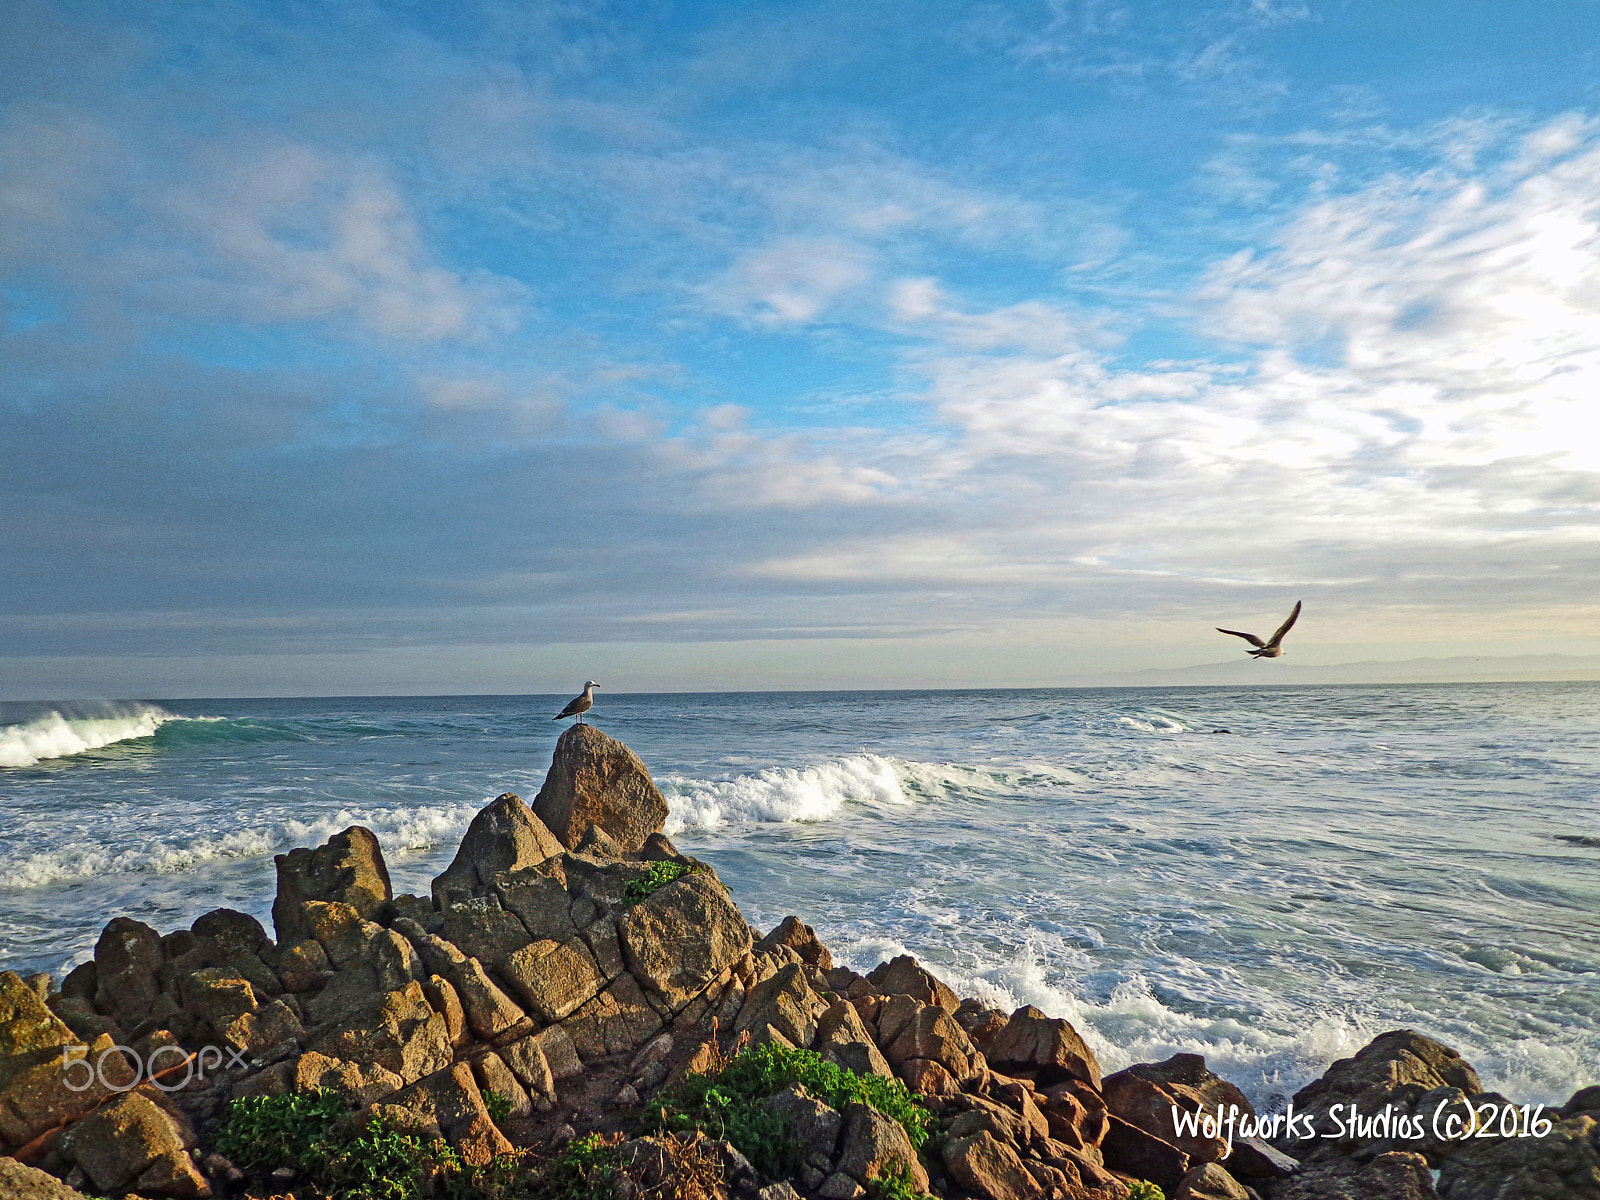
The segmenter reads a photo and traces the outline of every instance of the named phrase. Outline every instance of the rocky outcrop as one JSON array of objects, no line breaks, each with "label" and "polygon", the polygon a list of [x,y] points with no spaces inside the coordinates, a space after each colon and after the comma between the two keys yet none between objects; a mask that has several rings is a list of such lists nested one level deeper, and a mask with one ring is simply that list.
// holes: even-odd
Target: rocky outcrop
[{"label": "rocky outcrop", "polygon": [[432,890],[436,906],[443,907],[455,902],[487,894],[497,876],[535,866],[561,853],[563,848],[548,828],[516,794],[508,792],[500,795],[473,818],[450,866],[434,880]]},{"label": "rocky outcrop", "polygon": [[274,858],[277,874],[277,895],[271,911],[279,944],[288,946],[310,935],[301,910],[306,901],[333,901],[350,905],[364,919],[371,919],[394,894],[376,836],[358,825],[330,837],[324,845],[315,849],[299,848]]},{"label": "rocky outcrop", "polygon": [[591,826],[601,830],[625,855],[640,851],[652,834],[661,833],[669,808],[642,761],[625,745],[588,724],[575,724],[560,736],[547,777],[533,805],[533,810],[565,848],[577,848]]},{"label": "rocky outcrop", "polygon": [[[901,1081],[933,1117],[919,1154],[901,1123],[863,1102],[831,1104],[795,1083],[765,1100],[794,1152],[788,1179],[763,1179],[731,1144],[696,1133],[627,1138],[616,1147],[630,1174],[619,1195],[669,1195],[684,1180],[722,1200],[866,1200],[896,1181],[950,1200],[1124,1200],[1130,1181],[1154,1180],[1172,1200],[1600,1200],[1600,1089],[1580,1089],[1544,1136],[1471,1140],[1319,1139],[1299,1163],[1293,1138],[1270,1144],[1174,1119],[1222,1110],[1253,1117],[1247,1098],[1193,1054],[1127,1067],[1103,1078],[1097,1055],[1071,1023],[1026,1005],[1008,1013],[965,999],[909,954],[860,973],[836,963],[813,929],[793,915],[756,937],[711,866],[684,856],[660,833],[666,807],[633,752],[585,725],[565,732],[535,810],[505,792],[480,811],[430,896],[394,896],[375,836],[359,827],[279,858],[274,941],[251,915],[221,908],[168,935],[125,917],[110,922],[89,960],[60,982],[0,972],[0,1147],[98,1194],[190,1199],[243,1186],[241,1173],[208,1149],[230,1102],[243,1097],[331,1090],[353,1110],[450,1143],[463,1162],[480,1166],[521,1147],[548,1149],[589,1131],[622,1138],[654,1095],[752,1045],[803,1048],[857,1074]],[[1408,1112],[1483,1095],[1475,1072],[1448,1047],[1410,1031],[1393,1031],[1337,1064],[1294,1100],[1320,1122],[1335,1102]],[[0,1159],[0,1199],[33,1179]],[[138,1079],[118,1045],[127,1046],[163,1085]]]}]

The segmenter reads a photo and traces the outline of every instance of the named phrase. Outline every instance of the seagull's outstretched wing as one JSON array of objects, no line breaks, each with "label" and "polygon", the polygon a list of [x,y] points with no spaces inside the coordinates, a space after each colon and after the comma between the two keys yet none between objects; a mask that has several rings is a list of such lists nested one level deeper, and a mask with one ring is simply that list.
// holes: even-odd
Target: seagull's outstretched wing
[{"label": "seagull's outstretched wing", "polygon": [[1296,622],[1301,611],[1302,602],[1297,601],[1296,605],[1286,620],[1277,630],[1267,644],[1269,646],[1277,646]]},{"label": "seagull's outstretched wing", "polygon": [[1257,647],[1265,647],[1265,643],[1254,634],[1223,629],[1216,627],[1218,631],[1245,639],[1253,645]]}]

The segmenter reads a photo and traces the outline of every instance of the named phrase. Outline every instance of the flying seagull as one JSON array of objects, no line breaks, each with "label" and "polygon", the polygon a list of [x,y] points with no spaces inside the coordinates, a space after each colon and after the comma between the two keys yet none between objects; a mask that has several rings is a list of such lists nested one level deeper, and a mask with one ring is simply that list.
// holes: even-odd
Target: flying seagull
[{"label": "flying seagull", "polygon": [[1256,658],[1274,658],[1282,655],[1281,641],[1293,626],[1301,612],[1302,604],[1297,601],[1291,613],[1270,639],[1264,642],[1254,634],[1218,628],[1218,631],[1245,639],[1257,648],[1246,652]]},{"label": "flying seagull", "polygon": [[582,694],[572,699],[558,715],[552,719],[558,721],[567,717],[575,717],[582,721],[582,715],[591,709],[593,705],[593,694],[598,685],[593,679],[585,682]]}]

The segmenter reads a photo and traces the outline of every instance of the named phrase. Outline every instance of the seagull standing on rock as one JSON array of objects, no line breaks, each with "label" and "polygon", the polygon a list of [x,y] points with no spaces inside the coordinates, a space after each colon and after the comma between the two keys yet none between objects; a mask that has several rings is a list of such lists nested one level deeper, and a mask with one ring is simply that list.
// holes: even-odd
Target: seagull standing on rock
[{"label": "seagull standing on rock", "polygon": [[593,707],[593,694],[598,685],[593,679],[585,682],[582,693],[570,701],[558,715],[552,719],[558,721],[567,717],[576,717],[580,723],[583,715]]},{"label": "seagull standing on rock", "polygon": [[1302,603],[1297,601],[1291,613],[1269,640],[1263,641],[1256,635],[1249,633],[1223,629],[1217,626],[1218,631],[1245,639],[1257,648],[1246,652],[1256,658],[1276,658],[1284,653],[1280,644],[1285,635],[1292,628],[1301,612]]}]

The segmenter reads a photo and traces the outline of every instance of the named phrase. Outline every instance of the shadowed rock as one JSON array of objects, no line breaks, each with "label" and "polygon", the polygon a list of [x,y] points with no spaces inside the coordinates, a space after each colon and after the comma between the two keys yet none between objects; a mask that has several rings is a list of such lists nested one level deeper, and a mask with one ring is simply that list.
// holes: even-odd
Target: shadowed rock
[{"label": "shadowed rock", "polygon": [[532,808],[565,848],[577,848],[590,826],[598,826],[626,855],[641,851],[650,835],[662,831],[669,809],[642,761],[627,746],[591,726],[579,724],[567,729],[558,740],[550,770]]},{"label": "shadowed rock", "polygon": [[514,793],[506,792],[497,797],[475,815],[449,867],[433,881],[432,892],[439,907],[489,893],[495,876],[534,866],[561,853],[563,848],[543,821]]},{"label": "shadowed rock", "polygon": [[301,907],[307,901],[339,902],[351,905],[363,919],[372,920],[393,895],[388,872],[375,835],[371,831],[357,825],[330,837],[324,845],[315,849],[298,848],[275,858],[278,888],[272,911],[278,944],[288,945],[313,935],[302,914]]}]

